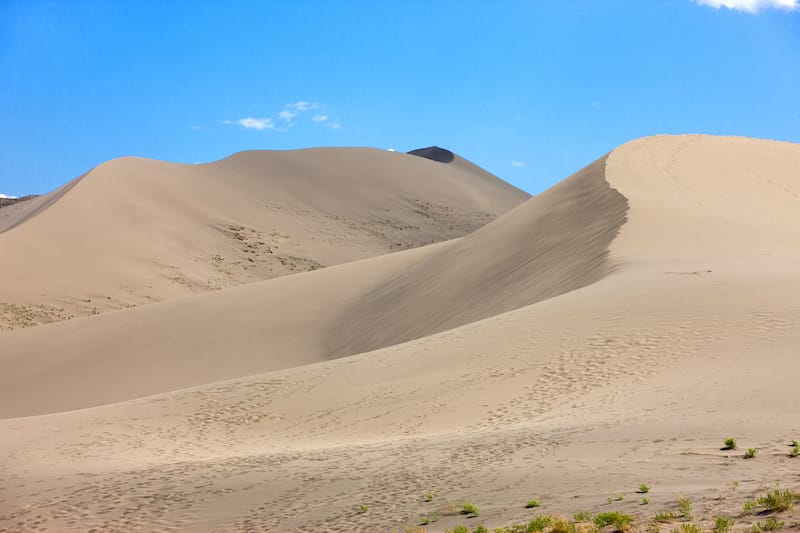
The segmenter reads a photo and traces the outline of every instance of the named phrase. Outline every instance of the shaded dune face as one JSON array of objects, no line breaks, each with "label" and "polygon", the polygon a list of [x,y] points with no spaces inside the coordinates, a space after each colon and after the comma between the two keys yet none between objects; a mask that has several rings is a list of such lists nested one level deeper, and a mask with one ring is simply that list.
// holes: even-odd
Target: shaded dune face
[{"label": "shaded dune face", "polygon": [[330,358],[364,352],[415,339],[456,327],[565,293],[597,281],[607,274],[612,266],[609,261],[609,247],[626,219],[628,200],[609,185],[605,178],[606,155],[564,181],[472,234],[460,239],[359,299],[339,318],[329,332],[328,345]]}]

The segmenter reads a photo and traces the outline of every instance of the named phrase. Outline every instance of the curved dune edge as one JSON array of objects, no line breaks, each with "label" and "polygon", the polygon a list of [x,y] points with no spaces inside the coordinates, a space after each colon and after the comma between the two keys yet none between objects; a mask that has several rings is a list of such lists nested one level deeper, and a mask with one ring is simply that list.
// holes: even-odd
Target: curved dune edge
[{"label": "curved dune edge", "polygon": [[80,182],[85,177],[91,172],[91,170],[49,193],[35,197],[29,200],[5,207],[0,212],[0,234],[11,230],[38,216],[58,201]]}]

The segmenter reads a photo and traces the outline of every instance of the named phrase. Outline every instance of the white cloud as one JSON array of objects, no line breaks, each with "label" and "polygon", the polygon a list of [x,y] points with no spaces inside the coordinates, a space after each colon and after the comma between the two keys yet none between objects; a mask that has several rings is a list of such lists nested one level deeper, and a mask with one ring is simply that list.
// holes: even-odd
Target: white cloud
[{"label": "white cloud", "polygon": [[324,124],[331,129],[340,129],[341,127],[339,122],[337,118],[335,121]]},{"label": "white cloud", "polygon": [[717,9],[724,7],[733,10],[738,10],[752,13],[756,13],[762,9],[767,8],[775,8],[789,10],[795,10],[800,9],[800,0],[694,0],[697,4],[706,5]]},{"label": "white cloud", "polygon": [[299,101],[290,104],[286,104],[285,108],[292,109],[299,111],[306,111],[311,109],[315,109],[320,105],[317,103],[312,103],[305,101]]},{"label": "white cloud", "polygon": [[390,148],[386,150],[390,152],[394,152],[397,151],[393,148]]},{"label": "white cloud", "polygon": [[0,199],[15,199],[18,197],[14,196],[9,196],[4,194],[0,194]]},{"label": "white cloud", "polygon": [[268,129],[274,129],[274,124],[271,118],[259,118],[248,117],[237,120],[236,123],[242,126],[249,129],[261,130]]},{"label": "white cloud", "polygon": [[278,113],[279,118],[282,119],[287,122],[291,122],[297,115],[296,113],[286,110],[283,110]]},{"label": "white cloud", "polygon": [[512,161],[511,163],[511,167],[512,166],[520,168],[525,167],[525,162],[523,161]]},{"label": "white cloud", "polygon": [[317,123],[323,122],[327,120],[328,120],[328,116],[323,114],[318,114],[313,116],[312,120]]}]

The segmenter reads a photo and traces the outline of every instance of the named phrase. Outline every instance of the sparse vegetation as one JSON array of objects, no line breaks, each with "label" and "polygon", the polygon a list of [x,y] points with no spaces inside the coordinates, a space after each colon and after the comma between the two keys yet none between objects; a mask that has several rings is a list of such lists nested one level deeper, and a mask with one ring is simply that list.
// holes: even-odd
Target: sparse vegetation
[{"label": "sparse vegetation", "polygon": [[469,533],[469,529],[465,526],[461,525],[456,525],[455,527],[449,530],[446,530],[446,533]]},{"label": "sparse vegetation", "polygon": [[648,505],[650,502],[649,498],[645,497],[643,498],[642,499],[642,505]]},{"label": "sparse vegetation", "polygon": [[752,514],[757,506],[759,504],[755,501],[748,501],[743,504],[743,514]]},{"label": "sparse vegetation", "polygon": [[735,438],[733,437],[729,437],[725,439],[723,449],[730,450],[736,449],[737,447],[737,443]]},{"label": "sparse vegetation", "polygon": [[472,503],[467,502],[463,504],[461,514],[469,515],[474,516],[479,516],[479,507]]},{"label": "sparse vegetation", "polygon": [[745,459],[751,459],[755,458],[758,452],[759,451],[755,448],[749,448],[746,452],[744,456]]},{"label": "sparse vegetation", "polygon": [[702,533],[702,529],[698,525],[691,523],[681,524],[680,528],[673,529],[673,533]]},{"label": "sparse vegetation", "polygon": [[433,501],[434,497],[434,494],[431,492],[427,492],[424,496],[424,500],[425,502],[429,502]]},{"label": "sparse vegetation", "polygon": [[624,498],[625,497],[621,494],[617,494],[614,498],[614,501],[622,501]]},{"label": "sparse vegetation", "polygon": [[550,526],[552,522],[552,518],[549,516],[539,516],[531,519],[525,527],[525,533],[535,533],[543,531],[546,527]]},{"label": "sparse vegetation", "polygon": [[367,512],[368,508],[366,504],[362,503],[360,503],[359,506],[359,512],[362,513],[362,514]]},{"label": "sparse vegetation", "polygon": [[525,507],[528,508],[535,508],[540,506],[541,504],[541,500],[537,500],[533,499],[535,500],[530,500],[526,503]]},{"label": "sparse vegetation", "polygon": [[579,511],[579,512],[574,513],[573,518],[575,522],[592,522],[592,514],[586,511]]},{"label": "sparse vegetation", "polygon": [[649,485],[642,483],[639,487],[639,493],[645,494],[643,493],[648,493],[650,489]]},{"label": "sparse vegetation", "polygon": [[793,446],[791,450],[790,449],[789,457],[794,458],[794,457],[798,457],[800,454],[800,446]]},{"label": "sparse vegetation", "polygon": [[659,512],[655,513],[654,521],[660,523],[665,523],[673,521],[677,518],[672,511],[667,511],[665,512]]},{"label": "sparse vegetation", "polygon": [[687,520],[692,520],[692,502],[687,498],[681,497],[678,502],[678,507],[682,517]]},{"label": "sparse vegetation", "polygon": [[781,529],[784,525],[784,522],[780,521],[773,517],[771,517],[766,519],[764,523],[756,522],[753,526],[753,531],[756,533],[763,531],[772,531]]},{"label": "sparse vegetation", "polygon": [[429,524],[430,522],[429,518],[427,517],[423,517],[420,523],[420,525],[424,526]]},{"label": "sparse vegetation", "polygon": [[730,530],[734,523],[733,519],[729,517],[716,517],[713,529],[713,533],[729,533]]},{"label": "sparse vegetation", "polygon": [[624,514],[618,511],[606,512],[595,515],[594,522],[598,527],[602,528],[612,524],[616,531],[627,531],[634,519],[631,515]]},{"label": "sparse vegetation", "polygon": [[793,447],[800,447],[800,442],[799,442],[796,440],[792,440],[790,446]]},{"label": "sparse vegetation", "polygon": [[480,524],[474,528],[473,529],[473,533],[489,533],[487,528],[482,524]]},{"label": "sparse vegetation", "polygon": [[793,491],[789,489],[776,489],[769,492],[765,495],[757,499],[757,503],[769,511],[777,512],[791,509],[794,503],[797,498],[797,494]]}]

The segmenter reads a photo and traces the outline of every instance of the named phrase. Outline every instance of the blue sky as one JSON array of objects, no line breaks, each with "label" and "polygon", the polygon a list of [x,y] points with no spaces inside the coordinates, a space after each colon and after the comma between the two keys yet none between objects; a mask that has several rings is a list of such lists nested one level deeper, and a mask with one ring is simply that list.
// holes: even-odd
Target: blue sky
[{"label": "blue sky", "polygon": [[2,0],[0,12],[0,194],[45,193],[107,159],[133,155],[187,163],[211,161],[244,149],[286,149],[316,146],[367,146],[404,151],[435,144],[451,149],[533,194],[545,189],[626,140],[658,133],[734,134],[800,142],[800,10],[792,9],[798,0],[739,0],[411,1],[311,1],[219,2],[93,1],[49,2]]}]

